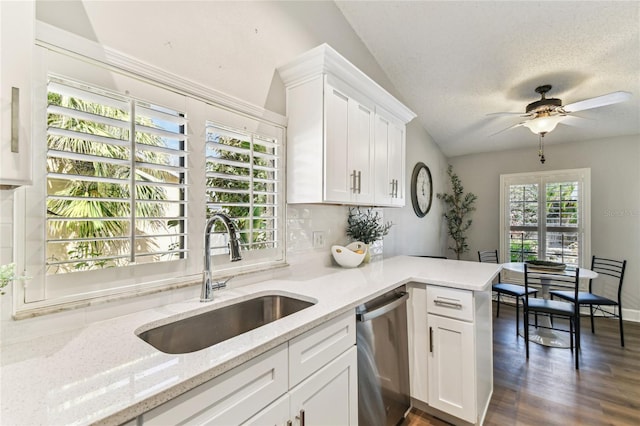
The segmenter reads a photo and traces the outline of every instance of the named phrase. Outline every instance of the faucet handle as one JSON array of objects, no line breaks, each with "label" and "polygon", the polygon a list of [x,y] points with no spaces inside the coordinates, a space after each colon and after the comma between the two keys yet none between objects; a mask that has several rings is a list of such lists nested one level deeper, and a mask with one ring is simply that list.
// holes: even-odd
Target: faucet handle
[{"label": "faucet handle", "polygon": [[217,281],[212,283],[211,288],[213,290],[219,289],[226,288],[227,284],[230,280],[234,278],[234,276],[232,276],[224,280]]}]

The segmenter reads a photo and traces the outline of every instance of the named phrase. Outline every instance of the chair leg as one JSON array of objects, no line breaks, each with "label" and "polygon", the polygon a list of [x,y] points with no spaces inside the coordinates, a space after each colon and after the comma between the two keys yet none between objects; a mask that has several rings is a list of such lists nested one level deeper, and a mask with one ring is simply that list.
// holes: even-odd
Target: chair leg
[{"label": "chair leg", "polygon": [[594,323],[594,319],[593,306],[591,303],[589,306],[590,310],[590,314],[591,328],[592,333],[595,333]]},{"label": "chair leg", "polygon": [[570,319],[569,323],[570,329],[570,349],[572,353],[574,350],[574,339],[575,335],[574,330],[574,324],[573,319]]},{"label": "chair leg", "polygon": [[526,358],[529,359],[529,333],[528,331],[529,327],[529,323],[528,319],[529,313],[526,307],[523,310],[524,333],[524,334],[526,353]]},{"label": "chair leg", "polygon": [[519,302],[520,298],[518,297],[516,297],[516,338],[518,337],[519,333]]},{"label": "chair leg", "polygon": [[500,304],[501,302],[500,297],[500,292],[497,292],[497,302],[496,313],[496,317],[499,317]]},{"label": "chair leg", "polygon": [[575,329],[575,341],[576,339],[575,346],[576,347],[575,354],[575,369],[578,370],[579,368],[579,357],[581,342],[580,324],[580,320],[579,309],[578,312],[576,316],[575,317],[575,321],[576,323],[574,327]]},{"label": "chair leg", "polygon": [[618,310],[619,324],[620,332],[621,346],[624,347],[624,339],[623,322],[621,306],[619,304],[618,306]]}]

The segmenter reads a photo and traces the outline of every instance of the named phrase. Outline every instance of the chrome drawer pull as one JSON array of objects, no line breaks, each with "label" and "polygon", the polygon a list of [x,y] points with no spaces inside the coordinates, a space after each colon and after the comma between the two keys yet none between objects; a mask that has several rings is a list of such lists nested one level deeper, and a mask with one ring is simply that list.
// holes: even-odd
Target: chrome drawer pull
[{"label": "chrome drawer pull", "polygon": [[19,153],[19,127],[20,123],[19,112],[20,108],[19,97],[19,88],[12,87],[11,96],[11,142],[10,144],[12,153]]},{"label": "chrome drawer pull", "polygon": [[435,299],[434,300],[434,304],[444,307],[459,309],[460,309],[464,308],[462,304],[458,302],[453,302],[445,300]]}]

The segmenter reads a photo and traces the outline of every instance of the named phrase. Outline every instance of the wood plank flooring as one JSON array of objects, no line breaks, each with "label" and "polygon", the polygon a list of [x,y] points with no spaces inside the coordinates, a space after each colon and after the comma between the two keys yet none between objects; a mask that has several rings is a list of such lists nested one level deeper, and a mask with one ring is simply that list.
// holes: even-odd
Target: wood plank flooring
[{"label": "wood plank flooring", "polygon": [[[530,343],[530,359],[526,361],[524,339],[515,335],[515,309],[501,304],[500,318],[493,318],[494,331],[494,392],[484,424],[489,426],[592,425],[640,426],[640,324],[625,321],[625,348],[620,347],[618,319],[596,318],[595,334],[591,333],[588,316],[581,320],[582,346],[580,353],[580,370],[575,371],[571,350],[545,347],[534,343]],[[404,426],[441,426],[447,423],[414,409],[405,422]]]}]

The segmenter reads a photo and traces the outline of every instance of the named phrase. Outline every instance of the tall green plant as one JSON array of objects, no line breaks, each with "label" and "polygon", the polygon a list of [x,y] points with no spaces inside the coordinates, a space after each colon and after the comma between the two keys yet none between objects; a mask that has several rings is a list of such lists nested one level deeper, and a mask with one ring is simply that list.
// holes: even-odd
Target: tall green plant
[{"label": "tall green plant", "polygon": [[475,210],[474,204],[477,198],[476,194],[470,193],[464,194],[464,189],[460,179],[453,171],[452,165],[449,165],[447,171],[450,180],[452,191],[451,193],[438,193],[437,198],[443,200],[446,205],[447,210],[443,214],[447,222],[448,230],[448,235],[454,240],[454,246],[448,247],[456,254],[456,258],[459,260],[462,253],[466,252],[469,248],[467,242],[466,232],[472,224],[472,220],[468,216],[471,212]]}]

